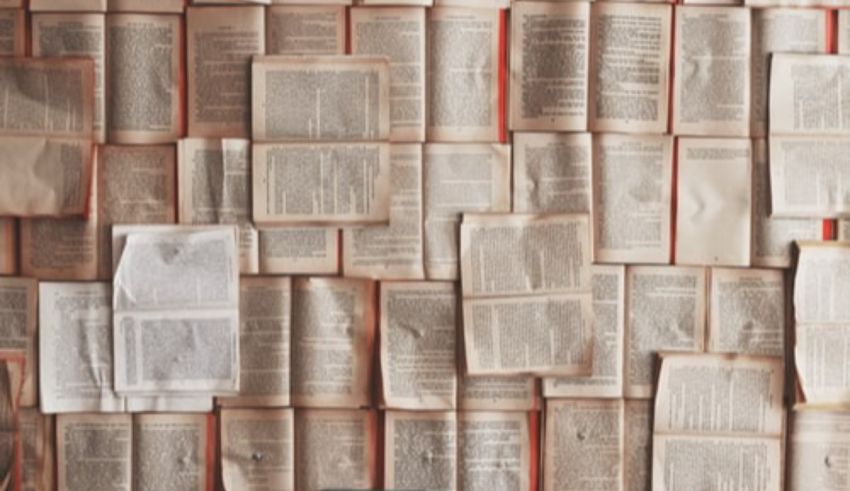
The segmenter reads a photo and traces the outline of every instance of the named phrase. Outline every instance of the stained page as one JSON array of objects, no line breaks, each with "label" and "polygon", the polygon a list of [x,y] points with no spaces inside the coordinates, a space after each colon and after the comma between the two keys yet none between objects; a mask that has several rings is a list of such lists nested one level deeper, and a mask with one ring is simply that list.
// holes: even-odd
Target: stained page
[{"label": "stained page", "polygon": [[565,212],[586,213],[590,212],[590,191],[592,155],[592,139],[590,133],[535,133],[513,132],[513,212],[542,213],[552,213]]},{"label": "stained page", "polygon": [[222,482],[225,490],[264,491],[295,491],[294,446],[294,415],[292,409],[224,409],[220,414]]},{"label": "stained page", "polygon": [[346,23],[346,10],[344,6],[332,5],[274,5],[266,8],[266,54],[273,55],[340,55],[345,53]]}]

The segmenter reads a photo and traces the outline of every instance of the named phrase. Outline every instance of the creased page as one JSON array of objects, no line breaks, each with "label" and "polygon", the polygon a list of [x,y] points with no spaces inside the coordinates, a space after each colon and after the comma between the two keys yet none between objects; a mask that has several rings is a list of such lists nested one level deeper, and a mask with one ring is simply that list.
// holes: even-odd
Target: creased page
[{"label": "creased page", "polygon": [[592,136],[588,133],[539,133],[513,132],[513,212],[548,213],[570,212],[579,213],[588,213],[591,208],[590,190],[592,155]]},{"label": "creased page", "polygon": [[21,491],[38,491],[53,490],[55,485],[55,476],[54,417],[40,413],[38,408],[27,408],[21,410],[18,415],[20,432],[21,447],[21,462],[20,485]]},{"label": "creased page", "polygon": [[[772,155],[769,170],[767,142],[763,139],[752,140],[752,164],[753,168],[752,181],[752,229],[751,266],[787,268],[792,265],[792,249],[794,240],[819,240],[822,236],[822,220],[818,218],[784,218],[771,215],[771,195],[776,195],[785,186],[771,179],[769,171],[782,164],[777,155]],[[805,175],[795,173],[795,183],[787,183],[791,185],[801,182]],[[796,194],[799,198],[807,199],[804,195]]]},{"label": "creased page", "polygon": [[295,466],[297,489],[301,491],[320,491],[328,489],[348,487],[354,488],[371,489],[377,486],[377,413],[373,410],[341,410],[312,409],[295,411]]},{"label": "creased page", "polygon": [[[822,53],[827,51],[827,43],[831,35],[831,30],[829,12],[821,9],[770,8],[752,10],[751,108],[751,137],[764,137],[768,130],[768,121],[769,89],[771,58],[774,53]],[[771,112],[771,126],[775,124],[776,115]],[[772,86],[774,91],[779,87]]]},{"label": "creased page", "polygon": [[294,446],[294,417],[292,409],[225,409],[220,412],[222,481],[225,491],[295,491]]},{"label": "creased page", "polygon": [[591,272],[592,300],[593,316],[592,320],[593,328],[592,369],[590,375],[571,377],[551,377],[543,379],[543,392],[545,397],[603,397],[618,398],[623,396],[623,365],[625,310],[625,267],[618,265],[593,265]]},{"label": "creased page", "polygon": [[0,217],[0,274],[5,275],[12,275],[17,271],[18,253],[18,233],[15,219]]},{"label": "creased page", "polygon": [[636,266],[627,268],[626,298],[627,306],[625,361],[625,396],[632,398],[652,398],[656,355],[659,351],[682,351],[703,352],[706,317],[706,270],[701,268]]},{"label": "creased page", "polygon": [[710,302],[707,351],[783,357],[785,353],[784,340],[786,333],[785,329],[786,299],[784,284],[784,271],[775,269],[757,269],[713,268],[711,274]]},{"label": "creased page", "polygon": [[623,432],[623,400],[577,399],[552,399],[547,401],[543,455],[543,491],[577,491],[591,489],[619,489],[622,478]]},{"label": "creased page", "polygon": [[593,151],[593,225],[594,260],[603,263],[668,263],[670,259],[671,240],[670,235],[672,207],[673,140],[670,136],[628,135],[602,134],[595,136]]},{"label": "creased page", "polygon": [[65,414],[56,416],[57,478],[59,491],[99,491],[106,489],[113,491],[130,491],[132,487],[132,416],[128,414]]},{"label": "creased page", "polygon": [[515,130],[582,131],[587,130],[588,114],[588,68],[590,56],[589,40],[591,10],[589,2],[523,2],[515,2],[511,11],[510,110],[510,128]]},{"label": "creased page", "polygon": [[744,139],[705,139],[683,138],[678,140],[678,194],[676,232],[676,264],[739,266],[748,266],[750,261],[751,231],[751,141]]},{"label": "creased page", "polygon": [[252,65],[252,131],[254,141],[354,141],[387,140],[390,134],[390,101],[389,97],[390,73],[388,58],[375,56],[337,57],[303,56],[255,56]]},{"label": "creased page", "polygon": [[418,410],[450,410],[456,407],[457,386],[456,347],[458,316],[457,297],[454,284],[446,282],[382,282],[380,294],[380,345],[381,383],[383,390],[383,401],[388,408]]},{"label": "creased page", "polygon": [[817,489],[825,491],[843,491],[850,477],[850,468],[845,457],[850,451],[850,414],[834,410],[798,410],[793,412],[789,427],[788,450],[788,481],[787,490],[792,491],[803,491],[811,489]]},{"label": "creased page", "polygon": [[828,136],[772,136],[769,140],[769,156],[771,203],[772,216],[779,217],[835,218],[850,218],[850,142],[846,137]]},{"label": "creased page", "polygon": [[477,9],[457,7],[439,7],[429,10],[428,39],[428,115],[427,140],[438,142],[495,142],[500,140],[504,125],[500,113],[501,86],[498,74],[502,61],[500,57],[500,28],[503,21],[502,11],[495,9]]},{"label": "creased page", "polygon": [[652,457],[652,442],[653,424],[652,420],[653,404],[651,400],[626,399],[624,406],[624,428],[623,491],[650,491],[652,487]]},{"label": "creased page", "polygon": [[422,489],[448,491],[457,491],[458,436],[457,431],[457,412],[414,412],[386,411],[385,416],[384,441],[384,486],[391,489]]},{"label": "creased page", "polygon": [[358,55],[385,56],[389,59],[390,78],[389,103],[391,107],[389,119],[390,127],[389,139],[395,142],[417,142],[425,140],[425,119],[426,107],[425,103],[426,59],[426,9],[406,8],[362,8],[356,7],[350,10],[351,34],[351,54]]},{"label": "creased page", "polygon": [[529,422],[532,418],[529,413],[519,412],[463,412],[458,415],[457,427],[458,469],[457,486],[460,491],[519,491],[536,490],[537,483],[532,481],[533,468],[538,464],[531,457],[531,448],[537,444],[536,425],[533,428]]},{"label": "creased page", "polygon": [[350,224],[387,224],[390,213],[390,144],[375,142],[366,143],[254,143],[252,165],[253,221],[260,225],[327,225],[343,223]]},{"label": "creased page", "polygon": [[119,412],[125,409],[123,398],[114,393],[111,295],[113,290],[108,283],[56,283],[42,282],[39,288],[39,341],[41,410],[46,413],[82,412]]},{"label": "creased page", "polygon": [[339,234],[337,228],[305,227],[264,227],[258,229],[259,271],[263,274],[337,274],[339,267]]},{"label": "creased page", "polygon": [[238,261],[236,250],[236,229],[232,227],[217,227],[204,231],[147,232],[135,230],[127,235],[123,250],[112,252],[120,257],[114,280],[115,389],[122,394],[144,395],[170,393],[200,393],[221,395],[232,394],[238,389],[239,356]]},{"label": "creased page", "polygon": [[230,407],[260,407],[265,406],[282,407],[290,404],[290,386],[291,284],[290,277],[248,277],[240,278],[240,382],[238,395],[233,398],[218,398],[219,405]]},{"label": "creased page", "polygon": [[423,150],[424,228],[425,250],[425,270],[428,280],[459,280],[459,232],[461,215],[466,212],[509,212],[511,208],[511,170],[510,147],[505,145],[465,144],[426,144]]},{"label": "creased page", "polygon": [[672,5],[638,5],[600,2],[591,4],[591,24],[594,30],[590,42],[590,61],[589,126],[594,131],[637,133],[663,133],[667,131],[670,82],[670,73]]},{"label": "creased page", "polygon": [[[38,283],[35,279],[7,277],[0,276],[0,325],[4,326],[0,334],[0,352],[18,353],[23,355],[25,361],[23,386],[20,404],[23,408],[37,405],[38,397],[36,390],[39,363],[37,357],[38,349],[36,337],[36,327],[38,323]],[[50,327],[43,325],[42,330]]]},{"label": "creased page", "polygon": [[337,5],[273,5],[266,8],[266,54],[273,55],[340,55],[345,53],[346,23],[346,7]]},{"label": "creased page", "polygon": [[253,55],[262,55],[265,51],[265,14],[262,6],[225,6],[219,7],[188,8],[186,14],[188,134],[194,137],[229,137],[248,138],[251,132],[251,61]]},{"label": "creased page", "polygon": [[371,281],[343,278],[301,278],[294,279],[292,286],[292,330],[291,395],[292,405],[298,407],[345,407],[354,408],[370,405],[370,387],[376,317],[374,306],[375,283]]},{"label": "creased page", "polygon": [[418,144],[393,144],[390,148],[390,173],[391,193],[389,226],[346,227],[343,231],[343,271],[346,276],[375,278],[376,279],[424,279],[424,251],[422,197],[423,192],[422,179],[422,146]]},{"label": "creased page", "polygon": [[239,229],[240,272],[244,274],[257,273],[259,269],[258,233],[251,220],[250,141],[241,139],[205,139],[189,138],[178,141],[178,213],[180,223],[195,224],[237,224]]},{"label": "creased page", "polygon": [[705,6],[686,6],[676,8],[674,100],[673,105],[673,129],[675,134],[709,136],[748,136],[750,127],[750,70],[751,14],[749,9],[735,7]]},{"label": "creased page", "polygon": [[467,376],[461,373],[458,382],[458,407],[464,411],[534,411],[540,409],[540,400],[537,379],[529,376]]},{"label": "creased page", "polygon": [[850,75],[850,58],[844,56],[797,54],[783,54],[774,55],[771,60],[770,85],[770,134],[819,135],[850,135],[850,110],[845,109],[841,103]]},{"label": "creased page", "polygon": [[183,71],[181,54],[182,50],[182,17],[174,15],[129,14],[123,13],[108,15],[106,44],[107,48],[107,138],[110,143],[133,144],[147,144],[175,142],[182,135],[182,102],[181,78]]},{"label": "creased page", "polygon": [[148,491],[165,490],[179,482],[181,490],[192,491],[209,491],[214,483],[208,481],[213,474],[207,471],[215,466],[211,450],[214,446],[215,433],[214,416],[205,414],[136,414],[133,419],[132,443],[133,449],[133,490],[138,491]]},{"label": "creased page", "polygon": [[4,56],[25,56],[27,36],[26,23],[26,10],[19,8],[7,8],[0,1],[0,35],[0,53]]},{"label": "creased page", "polygon": [[38,57],[55,57],[90,58],[94,60],[94,103],[93,126],[95,141],[102,144],[106,141],[105,118],[105,84],[104,75],[105,53],[105,15],[101,13],[81,12],[64,12],[60,13],[38,13],[32,15],[32,55]]}]

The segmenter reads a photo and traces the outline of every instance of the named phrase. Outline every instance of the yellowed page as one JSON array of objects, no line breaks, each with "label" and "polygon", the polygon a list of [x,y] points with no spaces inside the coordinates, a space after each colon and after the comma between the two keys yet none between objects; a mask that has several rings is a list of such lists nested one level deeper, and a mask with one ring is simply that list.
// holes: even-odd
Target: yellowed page
[{"label": "yellowed page", "polygon": [[36,406],[38,402],[36,383],[38,379],[38,349],[36,335],[36,328],[38,321],[38,283],[35,279],[0,276],[0,323],[4,328],[0,333],[0,352],[21,353],[25,361],[23,386],[20,403],[22,407]]},{"label": "yellowed page", "polygon": [[713,139],[679,138],[678,143],[678,192],[675,259],[677,264],[738,266],[749,266],[751,251],[751,142],[745,139]]},{"label": "yellowed page", "polygon": [[465,368],[459,372],[458,387],[458,407],[463,411],[532,411],[540,409],[540,401],[537,378],[526,376],[468,376],[464,374]]},{"label": "yellowed page", "polygon": [[652,438],[653,426],[652,422],[653,404],[651,400],[626,399],[624,406],[624,426],[623,491],[651,491],[652,482]]},{"label": "yellowed page", "polygon": [[390,136],[390,101],[389,97],[390,75],[388,59],[384,56],[344,56],[332,57],[310,56],[255,56],[252,65],[252,132],[254,141],[362,141],[385,140]]},{"label": "yellowed page", "polygon": [[194,137],[224,137],[249,138],[251,131],[251,88],[250,69],[252,56],[265,54],[265,14],[262,6],[236,6],[208,7],[189,7],[186,14],[188,135]]},{"label": "yellowed page", "polygon": [[161,13],[169,13],[178,14],[183,13],[187,0],[107,0],[107,7],[109,12],[138,12]]},{"label": "yellowed page", "polygon": [[226,490],[260,491],[295,491],[294,446],[294,415],[292,409],[223,409],[220,414],[222,482]]},{"label": "yellowed page", "polygon": [[290,404],[291,302],[291,279],[287,277],[256,277],[242,276],[240,280],[240,380],[238,396],[231,398],[217,398],[219,405],[226,407],[282,407]]},{"label": "yellowed page", "polygon": [[446,282],[382,282],[380,292],[380,353],[382,398],[386,408],[417,410],[450,410],[456,407],[458,373],[457,369],[456,340],[458,336],[458,300],[454,284]]},{"label": "yellowed page", "polygon": [[110,488],[116,491],[130,491],[132,480],[132,416],[128,414],[63,414],[56,417],[57,481],[59,490],[68,491],[90,491],[99,489],[105,475],[110,477]]},{"label": "yellowed page", "polygon": [[[252,165],[253,222],[259,225],[283,225],[388,224],[390,212],[390,146],[386,143],[370,143],[254,143]],[[328,175],[335,175],[335,179],[327,179]]]},{"label": "yellowed page", "polygon": [[17,271],[18,255],[18,233],[15,219],[11,218],[0,218],[0,274],[5,275],[12,275]]},{"label": "yellowed page", "polygon": [[320,491],[328,489],[349,487],[367,489],[375,488],[378,482],[377,467],[378,452],[377,447],[377,413],[373,410],[351,410],[297,409],[295,416],[295,458],[296,482],[298,491]]},{"label": "yellowed page", "polygon": [[676,9],[675,30],[675,64],[673,115],[673,132],[678,135],[717,136],[748,136],[750,127],[750,11],[744,8],[721,6],[684,6]]},{"label": "yellowed page", "polygon": [[26,11],[23,9],[9,8],[2,8],[0,11],[0,22],[2,22],[2,28],[0,28],[0,54],[4,55],[21,56],[25,55],[27,35],[26,26]]},{"label": "yellowed page", "polygon": [[591,11],[589,2],[524,2],[516,2],[511,10],[510,95],[510,129],[515,130],[587,131],[588,115],[588,67],[590,56],[590,34]]},{"label": "yellowed page", "polygon": [[273,55],[342,55],[345,51],[346,27],[346,7],[339,5],[274,5],[266,8],[266,54]]},{"label": "yellowed page", "polygon": [[21,472],[20,477],[21,491],[35,491],[52,490],[55,486],[55,474],[54,417],[42,414],[37,408],[26,408],[18,412],[21,444]]},{"label": "yellowed page", "polygon": [[529,414],[522,412],[489,412],[460,412],[457,418],[457,474],[458,488],[464,491],[523,491],[536,488],[531,488],[531,468],[538,463],[531,460],[531,447],[537,444],[538,438],[536,434],[532,436],[529,423]]},{"label": "yellowed page", "polygon": [[590,133],[547,133],[513,132],[513,211],[524,213],[554,213],[563,212],[586,213],[590,212],[592,149],[592,138]]},{"label": "yellowed page", "polygon": [[594,260],[603,263],[652,263],[665,264],[670,261],[672,208],[673,138],[669,136],[600,134],[595,136],[593,151],[593,232]]},{"label": "yellowed page", "polygon": [[384,444],[384,486],[391,489],[431,489],[445,491],[453,491],[457,489],[458,452],[457,413],[451,412],[431,412],[419,411],[415,412],[385,411]]},{"label": "yellowed page", "polygon": [[706,317],[707,284],[706,269],[671,266],[633,266],[626,269],[626,306],[627,318],[625,340],[625,396],[631,398],[652,398],[656,370],[655,360],[657,353],[665,351],[702,352],[704,348]]},{"label": "yellowed page", "polygon": [[589,376],[565,377],[551,377],[543,379],[543,393],[545,397],[569,397],[618,398],[623,396],[623,366],[625,315],[625,267],[618,265],[593,265],[591,272],[593,320],[593,342],[591,372]]},{"label": "yellowed page", "polygon": [[292,320],[291,399],[294,407],[344,407],[353,408],[369,406],[371,400],[372,360],[376,325],[375,298],[375,283],[371,281],[343,278],[311,278],[299,277],[292,282]]},{"label": "yellowed page", "polygon": [[781,357],[785,355],[784,339],[786,335],[785,326],[786,297],[784,283],[784,271],[776,269],[713,268],[711,272],[710,305],[707,349],[712,352],[775,356]]},{"label": "yellowed page", "polygon": [[52,11],[65,13],[76,12],[105,12],[107,8],[107,0],[29,0],[29,11],[36,12],[43,11],[48,12]]},{"label": "yellowed page", "polygon": [[258,231],[259,271],[263,274],[337,274],[339,267],[339,236],[337,228],[303,227],[260,227]]},{"label": "yellowed page", "polygon": [[345,276],[364,277],[379,279],[424,279],[424,253],[422,191],[422,146],[418,144],[391,144],[390,149],[390,180],[392,184],[389,226],[348,227],[343,229],[343,270]]},{"label": "yellowed page", "polygon": [[[107,49],[107,138],[110,143],[123,144],[153,144],[175,142],[183,133],[182,113],[183,97],[181,86],[184,69],[182,59],[182,18],[177,15],[131,14],[120,13],[108,16],[106,25],[107,31],[106,43]],[[152,72],[158,76],[151,77]]]},{"label": "yellowed page", "polygon": [[215,465],[208,451],[215,437],[212,415],[204,414],[136,414],[133,418],[133,489],[168,489],[178,478],[181,488],[187,491],[205,491],[211,488],[213,483],[208,481],[212,476],[212,470]]},{"label": "yellowed page", "polygon": [[423,151],[423,162],[425,269],[428,280],[459,280],[459,227],[462,214],[466,212],[509,212],[511,208],[511,172],[510,147],[505,145],[475,144],[425,144]]},{"label": "yellowed page", "polygon": [[621,491],[623,470],[622,461],[624,439],[623,434],[624,400],[578,399],[551,399],[547,401],[543,453],[543,491],[577,491],[595,488]]},{"label": "yellowed page", "polygon": [[[93,122],[94,138],[97,143],[104,143],[106,139],[105,116],[105,82],[104,77],[106,25],[105,15],[101,13],[85,12],[64,12],[60,13],[36,13],[31,16],[31,29],[32,55],[39,57],[55,57],[90,58],[94,60],[94,109]],[[54,6],[55,2],[50,1],[50,5]],[[59,10],[74,10],[68,8]],[[31,4],[31,11],[35,6]],[[98,0],[104,4],[104,0]]]},{"label": "yellowed page", "polygon": [[589,126],[594,132],[666,133],[668,123],[668,105],[670,97],[670,71],[672,6],[659,4],[638,5],[600,2],[592,4],[590,20],[595,30],[591,38],[588,56],[590,60],[589,79]]},{"label": "yellowed page", "polygon": [[500,87],[498,73],[500,65],[499,54],[501,11],[497,9],[479,9],[459,7],[439,7],[429,10],[428,41],[428,113],[427,140],[435,142],[494,142],[499,141],[503,123],[499,114]]},{"label": "yellowed page", "polygon": [[850,114],[846,114],[841,102],[842,93],[849,77],[850,59],[844,56],[800,54],[787,54],[783,53],[772,56],[770,78],[770,135],[847,135],[850,131]]}]

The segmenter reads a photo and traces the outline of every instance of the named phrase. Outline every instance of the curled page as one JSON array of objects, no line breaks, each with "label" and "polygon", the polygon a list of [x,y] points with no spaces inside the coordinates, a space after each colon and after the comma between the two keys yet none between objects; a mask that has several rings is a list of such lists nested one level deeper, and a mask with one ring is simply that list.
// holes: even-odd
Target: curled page
[{"label": "curled page", "polygon": [[273,55],[341,55],[345,53],[346,26],[346,7],[339,5],[273,5],[266,8],[266,54]]},{"label": "curled page", "polygon": [[188,230],[167,233],[136,231],[129,233],[121,251],[113,251],[120,256],[114,279],[115,390],[128,395],[198,393],[221,395],[234,394],[238,389],[239,358],[238,257],[236,250],[236,228],[223,226],[204,231]]}]

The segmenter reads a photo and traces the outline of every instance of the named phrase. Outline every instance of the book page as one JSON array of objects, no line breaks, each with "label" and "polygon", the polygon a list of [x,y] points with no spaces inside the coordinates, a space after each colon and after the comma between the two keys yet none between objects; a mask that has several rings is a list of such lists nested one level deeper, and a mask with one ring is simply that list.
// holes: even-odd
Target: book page
[{"label": "book page", "polygon": [[266,8],[266,54],[273,55],[340,55],[345,53],[346,25],[346,10],[344,6],[330,5],[274,5]]},{"label": "book page", "polygon": [[27,38],[26,23],[26,10],[18,8],[4,8],[0,9],[0,53],[4,56],[25,56]]},{"label": "book page", "polygon": [[458,408],[463,411],[534,411],[540,408],[539,393],[537,379],[527,376],[466,376],[463,369],[459,375],[458,384]]},{"label": "book page", "polygon": [[844,109],[840,103],[842,91],[850,74],[850,61],[847,57],[830,55],[788,54],[783,53],[774,55],[771,60],[770,87],[770,134],[791,135],[826,135],[847,134],[850,129],[850,114],[845,114]]},{"label": "book page", "polygon": [[[387,224],[390,213],[390,145],[386,143],[254,143],[252,166],[253,221],[259,225],[301,224]],[[324,178],[334,174],[334,179]]]},{"label": "book page", "polygon": [[184,393],[225,395],[235,393],[238,388],[238,369],[239,365],[238,258],[236,251],[236,231],[234,227],[217,226],[208,230],[188,230],[169,232],[144,231],[142,226],[127,234],[123,249],[112,251],[119,258],[114,280],[115,389],[122,394],[144,395],[170,393]]},{"label": "book page", "polygon": [[668,5],[642,5],[610,3],[597,3],[592,5],[590,17],[594,31],[591,37],[589,56],[590,60],[589,125],[593,131],[640,133],[666,133],[668,121],[668,105],[670,98],[670,70],[672,7]]},{"label": "book page", "polygon": [[684,6],[676,9],[675,30],[675,65],[673,115],[673,132],[678,135],[723,136],[747,136],[750,128],[750,69],[751,15],[748,9],[720,6]]},{"label": "book page", "polygon": [[343,228],[343,271],[346,276],[375,278],[376,279],[424,279],[424,253],[422,197],[423,192],[422,179],[422,146],[418,144],[392,144],[390,148],[390,173],[391,193],[389,225],[385,227],[377,226]]},{"label": "book page", "polygon": [[601,134],[594,137],[593,158],[593,228],[594,260],[603,263],[654,263],[665,264],[670,262],[672,199],[673,151],[673,137],[667,136]]},{"label": "book page", "polygon": [[850,469],[840,456],[850,452],[850,418],[847,413],[833,410],[797,410],[792,412],[788,441],[788,489],[792,491],[802,491],[813,487],[827,491],[839,491],[850,477]]},{"label": "book page", "polygon": [[40,408],[45,413],[87,412],[122,412],[125,408],[123,399],[114,392],[111,285],[103,282],[61,283],[42,282],[39,286],[39,346]]},{"label": "book page", "polygon": [[388,60],[385,56],[330,57],[314,56],[254,56],[252,66],[252,131],[254,141],[355,141],[386,140],[390,134],[390,115],[389,100],[390,70]]},{"label": "book page", "polygon": [[[819,240],[822,236],[822,220],[818,218],[784,218],[771,215],[771,194],[780,190],[776,182],[771,182],[767,151],[767,142],[763,139],[754,139],[752,143],[752,164],[753,168],[752,181],[752,229],[751,262],[752,266],[789,268],[792,263],[792,248],[795,240]],[[775,155],[772,162],[776,162]]]},{"label": "book page", "polygon": [[510,129],[516,130],[587,131],[588,115],[588,68],[590,56],[590,2],[516,2],[511,10],[510,95]]},{"label": "book page", "polygon": [[376,410],[350,410],[298,409],[295,415],[295,469],[298,491],[320,491],[328,489],[348,487],[352,488],[371,489],[377,486],[377,439],[378,431]]},{"label": "book page", "polygon": [[429,10],[428,29],[428,93],[427,97],[428,111],[427,141],[440,142],[497,142],[502,135],[504,123],[499,115],[504,88],[500,82],[499,71],[504,61],[500,57],[500,41],[504,18],[501,10],[493,9],[478,9],[459,7],[439,7]]},{"label": "book page", "polygon": [[109,476],[110,489],[114,491],[130,491],[132,484],[132,416],[128,414],[63,414],[56,417],[57,480],[59,489],[66,491],[90,491],[102,489],[104,476]]},{"label": "book page", "polygon": [[54,11],[66,13],[77,12],[105,12],[107,8],[107,0],[29,0],[29,8],[31,12],[47,11],[45,12]]},{"label": "book page", "polygon": [[531,448],[537,445],[536,423],[533,428],[529,421],[537,417],[521,412],[460,412],[457,418],[457,486],[460,491],[484,491],[507,490],[525,491],[537,489],[537,483],[532,479],[537,475],[535,466],[538,462],[532,461]]},{"label": "book page", "polygon": [[258,232],[251,220],[250,141],[241,139],[205,139],[187,138],[179,141],[177,147],[179,177],[177,194],[179,222],[190,224],[236,224],[239,228],[239,248],[240,272],[244,274],[259,272],[259,244]]},{"label": "book page", "polygon": [[140,12],[163,13],[181,13],[184,11],[186,0],[107,0],[107,7],[109,12]]},{"label": "book page", "polygon": [[193,413],[212,412],[214,408],[212,396],[206,395],[198,395],[178,396],[169,395],[167,396],[131,396],[125,398],[126,411],[130,413],[149,412],[186,413]]},{"label": "book page", "polygon": [[785,330],[786,298],[783,271],[774,269],[757,269],[715,268],[711,271],[710,305],[707,350],[711,352],[748,354],[783,357],[785,353],[784,340],[786,334]]},{"label": "book page", "polygon": [[794,281],[794,305],[797,324],[815,323],[830,324],[850,324],[850,306],[844,297],[850,286],[850,248],[846,242],[801,242],[797,244],[800,249]]},{"label": "book page", "polygon": [[[36,13],[31,16],[31,40],[33,57],[56,57],[89,58],[94,59],[94,102],[93,127],[95,142],[100,143],[106,142],[105,111],[105,81],[104,77],[106,20],[102,13],[77,12],[64,12],[60,13]],[[50,7],[56,6],[56,2],[51,0]],[[34,10],[35,6],[31,1],[30,9]]]},{"label": "book page", "polygon": [[[750,141],[745,139],[709,139],[679,138],[678,143],[678,194],[676,232],[676,264],[749,266],[751,251],[751,152]],[[716,233],[722,229],[722,236]]]},{"label": "book page", "polygon": [[109,15],[106,22],[107,72],[107,136],[110,143],[125,144],[152,144],[175,142],[182,134],[182,113],[183,95],[181,87],[184,70],[182,59],[182,17],[174,15],[128,14],[122,13]]},{"label": "book page", "polygon": [[551,377],[543,379],[543,393],[545,397],[569,397],[618,398],[623,396],[623,367],[625,308],[625,267],[618,265],[593,265],[591,271],[593,319],[593,341],[591,371],[590,375],[573,377]]},{"label": "book page", "polygon": [[387,56],[389,60],[390,75],[389,102],[391,106],[389,139],[395,142],[420,142],[425,140],[425,120],[426,106],[425,101],[426,61],[426,9],[404,8],[365,8],[355,7],[350,10],[351,32],[351,54],[356,55]]},{"label": "book page", "polygon": [[[770,79],[771,56],[775,53],[827,53],[827,44],[831,35],[830,17],[826,11],[818,9],[770,8],[768,9],[752,9],[751,110],[751,128],[750,132],[752,137],[764,137],[768,132],[768,86]],[[776,124],[776,115],[772,113],[771,127]]]},{"label": "book page", "polygon": [[657,353],[663,351],[678,351],[703,352],[706,318],[706,272],[703,268],[635,266],[626,269],[626,309],[627,313],[625,356],[625,396],[632,398],[651,398],[655,373],[655,358]]},{"label": "book page", "polygon": [[846,347],[850,341],[850,332],[848,332],[848,324],[813,323],[797,324],[795,331],[795,359],[797,378],[807,404],[846,407],[850,406],[850,382],[842,375],[850,370],[850,359]]},{"label": "book page", "polygon": [[840,54],[846,54],[850,53],[850,11],[844,10],[838,10],[837,15],[836,32],[835,37],[836,35],[837,53]]},{"label": "book page", "polygon": [[17,271],[18,253],[18,231],[15,219],[12,218],[0,217],[0,274],[5,275],[12,275]]},{"label": "book page", "polygon": [[188,118],[188,135],[195,137],[225,137],[248,138],[251,132],[251,61],[253,55],[262,55],[265,51],[265,18],[263,6],[226,6],[218,7],[188,8],[186,12],[186,37]]},{"label": "book page", "polygon": [[380,356],[382,396],[385,407],[396,409],[425,410],[448,410],[456,408],[457,391],[456,342],[458,331],[458,299],[453,282],[382,282],[380,292]]},{"label": "book page", "polygon": [[376,325],[375,298],[375,283],[371,281],[345,278],[313,278],[297,277],[292,284],[292,322],[291,395],[292,405],[298,407],[354,407],[369,406],[371,399],[372,358]]},{"label": "book page", "polygon": [[[20,403],[22,407],[37,406],[38,396],[36,389],[39,363],[37,358],[38,350],[36,335],[36,327],[38,323],[38,283],[36,279],[0,276],[0,325],[4,326],[0,334],[0,352],[22,353],[25,361],[23,386]],[[42,329],[49,328],[43,325]]]},{"label": "book page", "polygon": [[138,414],[133,417],[132,445],[133,449],[133,489],[140,490],[166,489],[179,482],[182,489],[189,491],[206,491],[212,488],[213,483],[208,481],[212,476],[214,466],[213,453],[215,446],[215,416],[204,414]]},{"label": "book page", "polygon": [[303,227],[258,228],[259,270],[260,274],[337,274],[339,267],[338,252],[340,247],[338,230],[334,228]]},{"label": "book page", "polygon": [[386,411],[385,416],[384,439],[384,486],[391,489],[430,489],[446,491],[457,490],[458,453],[457,412],[416,412]]},{"label": "book page", "polygon": [[623,400],[579,399],[551,399],[547,401],[543,455],[543,491],[573,491],[596,488],[620,489],[623,470],[621,460],[623,453]]},{"label": "book page", "polygon": [[231,490],[258,491],[295,491],[294,446],[294,415],[292,409],[224,409],[220,414],[221,450],[221,469],[224,489]]},{"label": "book page", "polygon": [[623,491],[650,491],[652,487],[652,449],[653,427],[652,414],[654,409],[652,400],[626,399],[624,405],[624,426]]},{"label": "book page", "polygon": [[834,136],[772,136],[769,140],[771,206],[772,216],[781,217],[832,218],[841,218],[850,217],[850,199],[848,190],[850,177],[850,144],[846,137]]},{"label": "book page", "polygon": [[590,190],[592,155],[592,138],[590,133],[535,133],[513,132],[513,211],[524,213],[557,213],[561,212],[590,213]]},{"label": "book page", "polygon": [[510,147],[504,145],[454,144],[426,144],[423,151],[424,227],[425,251],[425,270],[428,280],[459,280],[459,229],[462,214],[466,212],[509,212],[511,208],[511,174]]},{"label": "book page", "polygon": [[290,402],[291,301],[292,302],[290,277],[260,277],[242,276],[240,280],[240,337],[239,341],[240,357],[240,379],[238,396],[231,398],[218,398],[219,405],[227,407],[244,407],[287,406]]},{"label": "book page", "polygon": [[21,491],[35,491],[52,490],[55,486],[55,476],[54,417],[40,413],[38,408],[24,408],[18,413],[21,447],[21,462],[19,478]]}]

